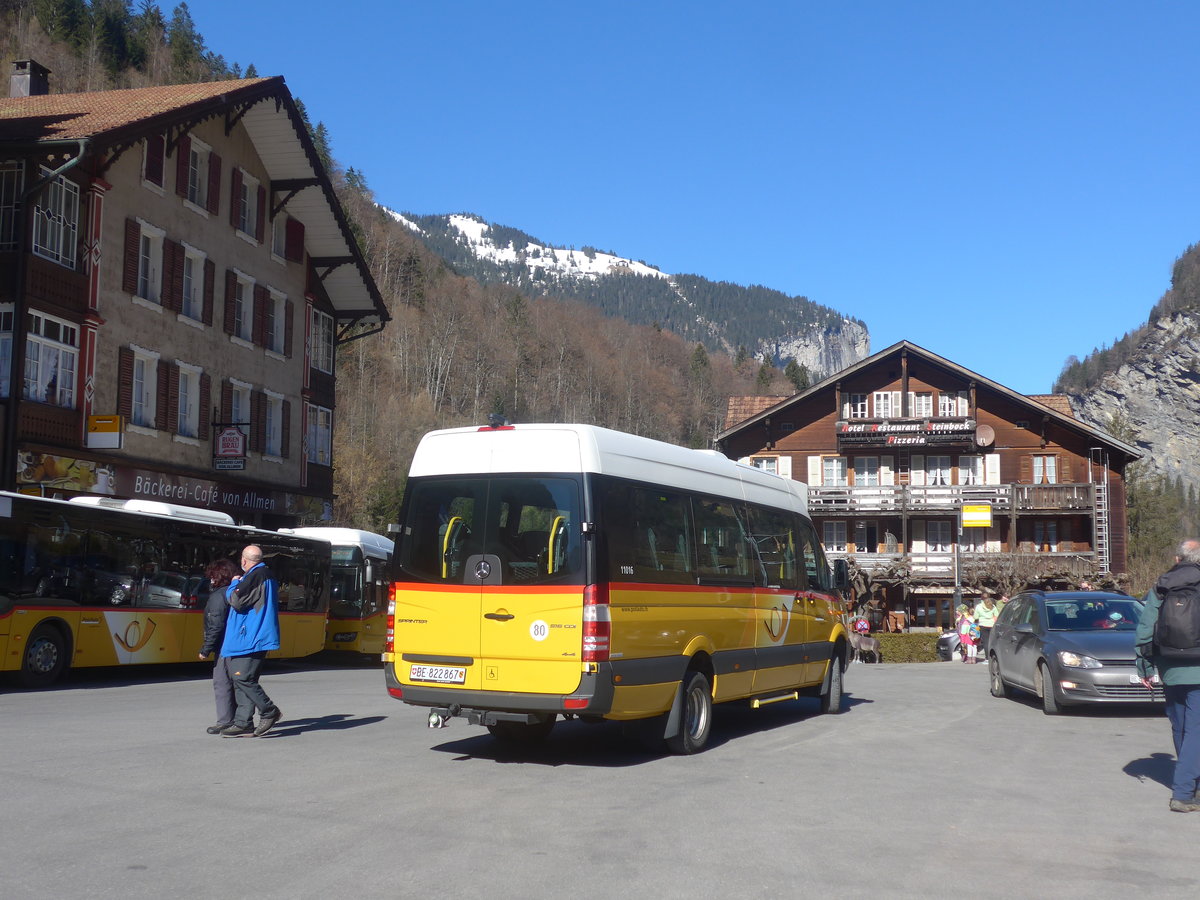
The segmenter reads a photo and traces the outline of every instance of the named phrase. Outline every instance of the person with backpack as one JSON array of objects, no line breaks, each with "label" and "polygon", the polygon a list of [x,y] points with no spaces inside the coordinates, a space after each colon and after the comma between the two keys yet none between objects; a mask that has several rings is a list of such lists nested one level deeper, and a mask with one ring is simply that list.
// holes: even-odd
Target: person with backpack
[{"label": "person with backpack", "polygon": [[1178,812],[1200,811],[1200,702],[1200,540],[1188,539],[1180,543],[1174,564],[1143,597],[1144,607],[1135,638],[1138,674],[1144,687],[1153,688],[1155,675],[1162,680],[1166,701],[1166,714],[1171,724],[1176,758],[1169,809]]}]

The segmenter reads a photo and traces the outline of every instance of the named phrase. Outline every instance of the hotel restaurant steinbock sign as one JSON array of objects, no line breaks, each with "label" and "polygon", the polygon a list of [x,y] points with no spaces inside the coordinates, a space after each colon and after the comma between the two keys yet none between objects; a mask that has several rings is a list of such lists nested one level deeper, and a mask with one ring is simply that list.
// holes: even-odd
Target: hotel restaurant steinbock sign
[{"label": "hotel restaurant steinbock sign", "polygon": [[915,422],[890,422],[860,423],[840,421],[835,424],[839,447],[846,446],[889,448],[896,447],[945,447],[974,445],[976,436],[976,424],[975,420],[937,421],[925,421]]}]

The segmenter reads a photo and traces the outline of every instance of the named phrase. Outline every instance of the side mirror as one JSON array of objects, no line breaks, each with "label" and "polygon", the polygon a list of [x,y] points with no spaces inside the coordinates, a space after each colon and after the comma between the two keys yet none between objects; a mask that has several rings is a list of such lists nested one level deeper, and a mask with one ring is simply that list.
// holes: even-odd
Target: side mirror
[{"label": "side mirror", "polygon": [[373,584],[375,580],[375,569],[372,561],[368,559],[365,563],[365,584]]},{"label": "side mirror", "polygon": [[849,586],[849,573],[847,560],[844,558],[836,558],[833,564],[833,577],[834,587],[840,591],[845,591]]},{"label": "side mirror", "polygon": [[1028,622],[1023,622],[1014,626],[1014,631],[1023,634],[1029,634],[1033,633],[1034,629],[1032,624]]}]

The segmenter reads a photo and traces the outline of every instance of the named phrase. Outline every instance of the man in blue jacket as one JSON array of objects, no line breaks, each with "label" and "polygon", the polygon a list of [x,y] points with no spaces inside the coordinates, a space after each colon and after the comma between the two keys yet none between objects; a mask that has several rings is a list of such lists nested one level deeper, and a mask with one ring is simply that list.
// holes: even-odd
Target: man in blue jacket
[{"label": "man in blue jacket", "polygon": [[[241,565],[244,575],[231,585],[226,596],[230,609],[220,656],[228,658],[227,663],[236,694],[236,709],[234,722],[220,732],[225,737],[266,734],[281,718],[280,709],[271,700],[259,683],[260,670],[267,652],[281,647],[277,603],[277,583],[269,568],[262,562],[263,554],[260,546],[250,545],[243,550]],[[258,727],[254,726],[253,718],[256,707],[260,717]]]},{"label": "man in blue jacket", "polygon": [[1172,726],[1176,763],[1169,806],[1172,811],[1183,812],[1200,811],[1200,796],[1196,793],[1200,784],[1200,647],[1194,657],[1172,657],[1155,646],[1155,630],[1164,596],[1172,591],[1200,587],[1200,540],[1188,539],[1180,544],[1176,557],[1176,565],[1159,579],[1154,588],[1147,592],[1135,639],[1138,671],[1144,686],[1152,687],[1151,677],[1157,672],[1164,686],[1167,715]]}]

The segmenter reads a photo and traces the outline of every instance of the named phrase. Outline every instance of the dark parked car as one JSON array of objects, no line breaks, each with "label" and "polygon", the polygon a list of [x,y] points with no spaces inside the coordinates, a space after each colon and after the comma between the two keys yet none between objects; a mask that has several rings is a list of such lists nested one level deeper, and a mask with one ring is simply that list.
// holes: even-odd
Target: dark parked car
[{"label": "dark parked car", "polygon": [[1101,592],[1058,592],[1028,591],[1015,596],[1004,608],[991,633],[988,657],[991,693],[998,697],[1007,697],[1014,688],[1040,697],[1045,714],[1057,714],[1069,705],[1097,703],[1138,703],[1163,702],[1164,694],[1160,685],[1149,691],[1140,682],[1135,668],[1134,637],[1144,604],[1126,595]]}]

